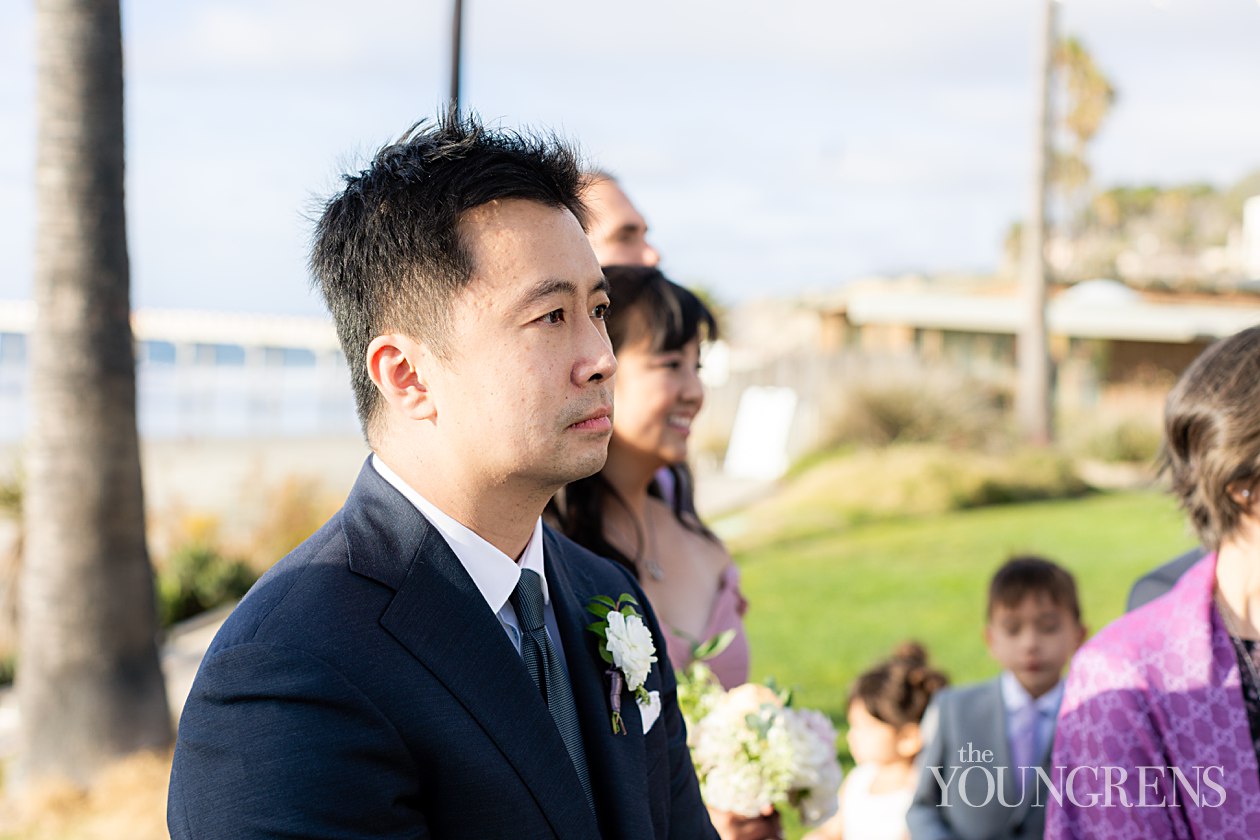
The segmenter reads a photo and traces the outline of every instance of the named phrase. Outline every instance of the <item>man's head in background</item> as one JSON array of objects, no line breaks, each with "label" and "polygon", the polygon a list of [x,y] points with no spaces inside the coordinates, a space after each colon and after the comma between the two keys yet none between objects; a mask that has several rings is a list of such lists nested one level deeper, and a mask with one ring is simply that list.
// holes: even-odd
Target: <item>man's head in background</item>
[{"label": "man's head in background", "polygon": [[646,241],[648,226],[643,216],[631,202],[614,176],[599,169],[585,174],[582,198],[588,212],[587,236],[601,266],[622,265],[655,267],[660,261],[659,253]]}]

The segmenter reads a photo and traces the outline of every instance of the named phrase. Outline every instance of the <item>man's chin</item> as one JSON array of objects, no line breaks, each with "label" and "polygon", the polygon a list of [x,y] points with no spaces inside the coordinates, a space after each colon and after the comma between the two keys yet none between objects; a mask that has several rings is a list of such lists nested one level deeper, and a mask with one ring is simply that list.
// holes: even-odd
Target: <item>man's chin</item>
[{"label": "man's chin", "polygon": [[607,451],[604,447],[597,452],[592,452],[588,455],[572,458],[568,463],[564,464],[564,468],[557,477],[561,480],[562,485],[591,476],[599,472],[604,466],[607,459]]}]

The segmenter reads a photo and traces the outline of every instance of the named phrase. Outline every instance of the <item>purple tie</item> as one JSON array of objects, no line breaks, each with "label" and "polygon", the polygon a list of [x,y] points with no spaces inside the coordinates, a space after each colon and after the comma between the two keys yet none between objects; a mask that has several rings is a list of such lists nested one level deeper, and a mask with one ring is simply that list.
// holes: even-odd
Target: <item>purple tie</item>
[{"label": "purple tie", "polygon": [[1021,796],[1026,787],[1035,779],[1035,768],[1039,763],[1041,755],[1041,737],[1040,733],[1041,714],[1035,702],[1029,702],[1013,715],[1010,737],[1011,754],[1013,763],[1012,772],[1016,778]]}]

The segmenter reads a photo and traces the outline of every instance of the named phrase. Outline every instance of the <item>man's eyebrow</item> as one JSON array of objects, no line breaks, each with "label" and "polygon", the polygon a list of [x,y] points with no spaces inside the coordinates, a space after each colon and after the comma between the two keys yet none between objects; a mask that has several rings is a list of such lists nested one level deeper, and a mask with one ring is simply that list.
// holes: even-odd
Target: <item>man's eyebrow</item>
[{"label": "man's eyebrow", "polygon": [[[572,281],[560,279],[550,279],[541,282],[528,290],[518,299],[517,304],[518,309],[529,309],[556,295],[573,296],[578,295],[578,285]],[[607,279],[601,274],[598,280],[591,285],[590,294],[603,293],[608,296],[610,290],[610,285]]]},{"label": "man's eyebrow", "polygon": [[578,287],[572,281],[559,279],[550,279],[543,281],[527,290],[517,301],[518,308],[523,309],[531,308],[546,299],[558,295],[575,295]]}]

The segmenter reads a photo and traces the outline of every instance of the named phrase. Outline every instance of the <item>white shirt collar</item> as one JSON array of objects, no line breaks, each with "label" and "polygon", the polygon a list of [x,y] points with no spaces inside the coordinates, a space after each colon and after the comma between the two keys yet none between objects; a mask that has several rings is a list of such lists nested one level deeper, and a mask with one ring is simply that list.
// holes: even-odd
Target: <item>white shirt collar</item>
[{"label": "white shirt collar", "polygon": [[411,487],[374,453],[370,459],[374,469],[416,507],[445,540],[470,576],[492,611],[498,615],[508,601],[517,584],[522,569],[530,569],[540,575],[544,603],[549,603],[549,591],[545,571],[541,516],[535,523],[532,535],[518,563],[470,529],[442,511]]},{"label": "white shirt collar", "polygon": [[1026,691],[1015,676],[1009,671],[1003,671],[1000,680],[1003,702],[1009,714],[1021,709],[1029,703],[1035,703],[1041,714],[1047,714],[1052,718],[1056,716],[1063,695],[1065,683],[1062,679],[1051,689],[1034,701],[1030,694]]}]

